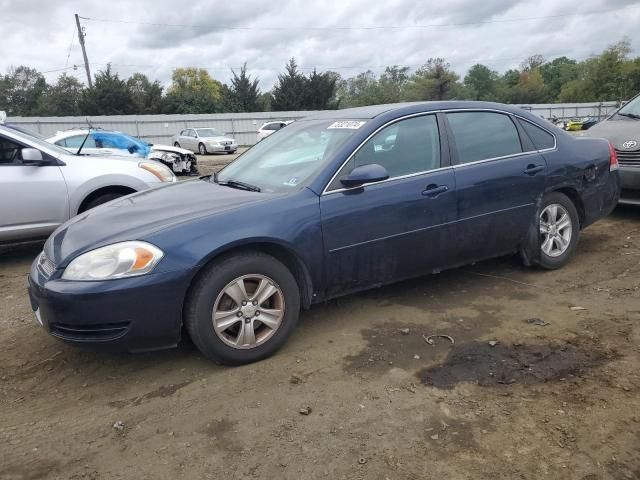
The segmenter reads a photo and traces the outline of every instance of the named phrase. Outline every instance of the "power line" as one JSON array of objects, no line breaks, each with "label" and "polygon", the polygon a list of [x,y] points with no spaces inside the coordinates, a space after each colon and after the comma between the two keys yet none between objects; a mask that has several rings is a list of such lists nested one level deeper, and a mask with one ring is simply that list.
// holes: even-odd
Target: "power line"
[{"label": "power line", "polygon": [[76,26],[74,22],[73,29],[71,39],[68,50],[67,59],[66,57],[65,67],[67,67],[70,58],[72,46],[73,46],[73,42],[75,37],[75,34]]},{"label": "power line", "polygon": [[574,12],[563,14],[495,20],[439,24],[378,25],[360,26],[329,26],[325,27],[311,26],[300,26],[254,27],[238,26],[166,23],[133,21],[116,19],[96,18],[80,16],[83,20],[105,23],[114,23],[153,26],[167,27],[190,28],[199,28],[217,30],[241,30],[246,31],[259,30],[270,31],[303,30],[329,31],[334,30],[371,30],[404,29],[410,28],[414,29],[469,26],[499,23],[525,22],[528,21],[563,18],[612,13],[618,13],[625,8],[634,6],[630,5],[621,9],[617,9],[581,12]]}]

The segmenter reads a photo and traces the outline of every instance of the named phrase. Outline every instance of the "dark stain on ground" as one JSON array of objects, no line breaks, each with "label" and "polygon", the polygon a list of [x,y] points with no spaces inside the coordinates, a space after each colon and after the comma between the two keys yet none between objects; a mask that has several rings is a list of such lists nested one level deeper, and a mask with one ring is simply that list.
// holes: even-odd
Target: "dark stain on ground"
[{"label": "dark stain on ground", "polygon": [[200,427],[197,432],[208,437],[219,447],[224,450],[233,451],[237,452],[243,448],[234,435],[237,422],[223,418],[219,419],[215,419]]},{"label": "dark stain on ground", "polygon": [[[423,365],[425,361],[432,363],[441,360],[452,347],[450,341],[444,338],[434,338],[434,344],[429,346],[424,337],[437,334],[448,335],[454,338],[455,343],[473,340],[498,325],[499,321],[496,317],[499,307],[492,307],[496,310],[480,310],[479,316],[471,317],[453,317],[439,318],[438,322],[441,328],[436,329],[427,322],[423,324],[415,323],[387,323],[379,327],[363,330],[362,334],[367,344],[359,353],[345,357],[345,371],[356,374],[363,373],[383,373],[392,368],[414,369]],[[441,322],[451,325],[443,328]],[[421,357],[416,360],[415,355]],[[481,309],[485,307],[473,307]]]},{"label": "dark stain on ground", "polygon": [[108,405],[115,408],[122,408],[128,406],[135,406],[139,405],[143,402],[156,398],[165,398],[174,394],[179,390],[190,384],[192,380],[188,380],[180,383],[165,385],[145,394],[127,399],[120,400],[109,402]]},{"label": "dark stain on ground", "polygon": [[450,389],[461,383],[475,383],[481,386],[492,386],[516,384],[534,384],[557,380],[571,376],[578,377],[585,375],[591,369],[600,365],[613,358],[615,354],[603,352],[591,341],[585,338],[583,344],[579,340],[557,345],[507,345],[499,344],[492,346],[488,343],[475,341],[457,345],[452,348],[444,361],[440,364],[423,369],[416,374],[423,384],[442,389]]}]

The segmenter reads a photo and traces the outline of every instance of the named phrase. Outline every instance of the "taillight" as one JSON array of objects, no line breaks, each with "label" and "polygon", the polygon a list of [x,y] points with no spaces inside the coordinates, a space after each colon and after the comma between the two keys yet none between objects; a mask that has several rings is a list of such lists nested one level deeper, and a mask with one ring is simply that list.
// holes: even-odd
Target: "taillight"
[{"label": "taillight", "polygon": [[619,167],[617,155],[616,151],[612,143],[609,143],[610,157],[610,171],[614,171],[618,169]]}]

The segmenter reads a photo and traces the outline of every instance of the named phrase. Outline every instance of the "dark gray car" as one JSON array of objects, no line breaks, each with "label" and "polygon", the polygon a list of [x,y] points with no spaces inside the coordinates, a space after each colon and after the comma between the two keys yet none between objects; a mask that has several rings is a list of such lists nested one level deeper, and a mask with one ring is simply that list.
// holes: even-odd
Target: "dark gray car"
[{"label": "dark gray car", "polygon": [[585,136],[605,138],[613,144],[617,154],[619,165],[622,191],[619,203],[640,205],[640,93],[607,118],[584,133]]}]

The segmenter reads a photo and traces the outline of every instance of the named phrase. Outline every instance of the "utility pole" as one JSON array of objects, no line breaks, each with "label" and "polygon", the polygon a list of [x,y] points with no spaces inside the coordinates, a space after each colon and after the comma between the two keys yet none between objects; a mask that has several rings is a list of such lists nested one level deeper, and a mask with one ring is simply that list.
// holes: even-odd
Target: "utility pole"
[{"label": "utility pole", "polygon": [[79,17],[76,12],[75,18],[78,34],[79,42],[81,46],[84,59],[84,62],[89,88],[92,88],[92,82],[89,64],[86,51],[84,39],[85,35],[80,24]]}]

